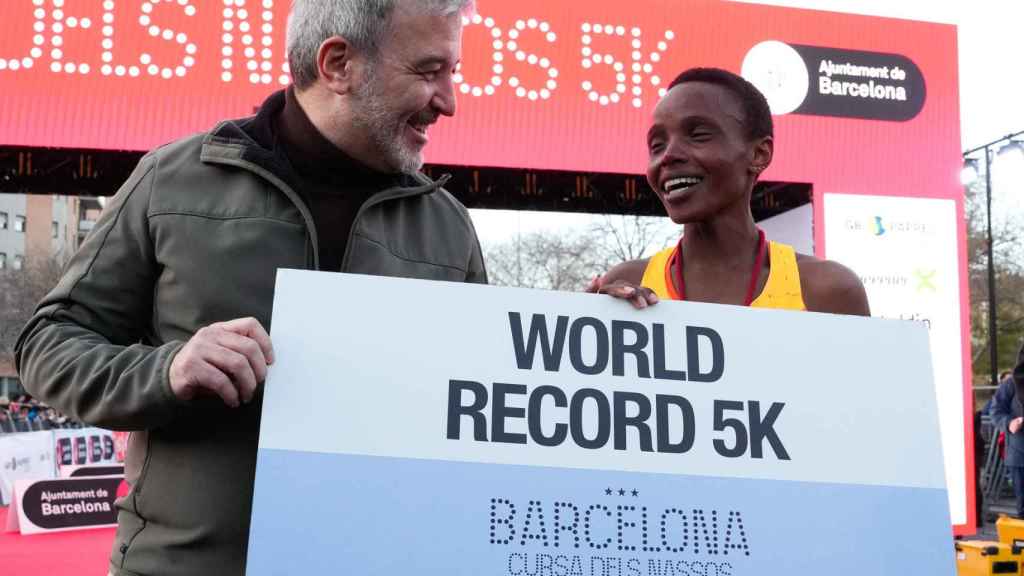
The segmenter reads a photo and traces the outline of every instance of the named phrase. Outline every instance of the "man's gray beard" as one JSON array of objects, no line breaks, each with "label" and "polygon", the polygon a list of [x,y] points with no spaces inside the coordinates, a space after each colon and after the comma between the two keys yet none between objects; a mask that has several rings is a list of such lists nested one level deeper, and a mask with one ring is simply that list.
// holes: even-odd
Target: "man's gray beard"
[{"label": "man's gray beard", "polygon": [[413,174],[421,168],[423,161],[421,153],[410,150],[402,145],[404,127],[401,119],[393,117],[393,113],[384,105],[377,87],[377,79],[371,68],[364,83],[355,89],[354,96],[358,106],[353,122],[368,133],[379,152],[383,154],[386,162],[390,167],[404,173]]}]

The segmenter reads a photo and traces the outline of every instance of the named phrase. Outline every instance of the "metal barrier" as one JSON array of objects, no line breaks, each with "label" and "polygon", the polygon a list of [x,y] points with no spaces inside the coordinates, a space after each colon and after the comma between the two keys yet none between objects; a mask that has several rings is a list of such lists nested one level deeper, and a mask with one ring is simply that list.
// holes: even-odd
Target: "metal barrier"
[{"label": "metal barrier", "polygon": [[1003,433],[995,429],[989,416],[985,413],[982,417],[982,426],[979,432],[985,440],[986,451],[983,466],[980,472],[981,491],[986,512],[993,512],[992,507],[1007,499],[1012,500],[1014,497],[1010,480],[1003,456],[1000,452],[999,441]]},{"label": "metal barrier", "polygon": [[984,466],[981,477],[982,485],[982,492],[987,503],[998,498],[1008,485],[1004,461],[999,452],[999,433],[994,433],[987,445],[988,447]]}]

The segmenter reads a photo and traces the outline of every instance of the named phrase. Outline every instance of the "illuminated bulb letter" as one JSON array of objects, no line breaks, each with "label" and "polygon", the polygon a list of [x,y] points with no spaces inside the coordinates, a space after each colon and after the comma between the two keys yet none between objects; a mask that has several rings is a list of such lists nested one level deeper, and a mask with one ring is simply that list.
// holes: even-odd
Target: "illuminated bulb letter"
[{"label": "illuminated bulb letter", "polygon": [[522,85],[518,77],[512,75],[508,81],[509,86],[514,88],[516,96],[534,101],[538,99],[548,99],[557,87],[558,70],[552,66],[548,58],[525,52],[519,47],[517,43],[521,34],[528,31],[536,30],[543,34],[548,43],[554,44],[557,39],[556,35],[550,28],[549,23],[531,18],[527,20],[518,20],[508,34],[509,39],[504,48],[518,61],[524,61],[532,66],[539,66],[544,72],[546,79],[544,86],[538,89],[530,89]]},{"label": "illuminated bulb letter", "polygon": [[161,66],[154,62],[152,55],[144,52],[139,57],[140,62],[150,76],[158,76],[166,80],[175,77],[184,77],[189,68],[195,64],[196,45],[189,41],[187,34],[183,32],[176,32],[169,28],[163,27],[153,22],[151,14],[155,6],[161,2],[176,3],[181,6],[187,16],[191,17],[195,15],[196,9],[189,0],[145,0],[141,5],[140,25],[145,28],[150,36],[160,38],[168,42],[175,42],[182,46],[184,53],[181,62],[173,68],[166,66]]},{"label": "illuminated bulb letter", "polygon": [[484,17],[479,14],[475,14],[471,17],[462,17],[462,26],[477,25],[482,24],[488,31],[492,39],[492,56],[494,63],[492,67],[492,76],[487,84],[480,86],[469,84],[463,76],[461,62],[457,65],[455,74],[453,76],[453,81],[460,93],[477,97],[493,95],[498,87],[502,85],[503,81],[504,63],[503,65],[504,56],[502,52],[504,45],[502,30],[498,27],[492,18]]},{"label": "illuminated bulb letter", "polygon": [[[250,83],[269,85],[274,81],[273,70],[273,35],[274,29],[273,0],[223,0],[225,6],[223,10],[221,63],[221,79],[225,82],[231,81],[233,77],[234,60],[233,55],[239,42],[245,60],[245,71]],[[280,73],[277,78],[278,84],[285,85],[290,82],[288,66],[286,62],[280,68]],[[259,10],[261,23],[257,32],[249,21],[251,14],[247,7],[247,3],[254,11]]]}]

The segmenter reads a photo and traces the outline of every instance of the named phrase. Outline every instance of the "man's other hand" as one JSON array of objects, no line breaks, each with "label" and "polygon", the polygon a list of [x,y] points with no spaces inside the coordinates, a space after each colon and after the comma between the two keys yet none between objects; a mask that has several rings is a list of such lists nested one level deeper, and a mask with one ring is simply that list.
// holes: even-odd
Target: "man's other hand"
[{"label": "man's other hand", "polygon": [[1010,434],[1016,434],[1021,428],[1024,423],[1024,417],[1016,417],[1010,421],[1008,427]]},{"label": "man's other hand", "polygon": [[268,366],[274,362],[273,350],[269,335],[255,318],[242,318],[213,324],[199,330],[181,349],[171,363],[169,375],[172,392],[179,400],[190,400],[198,394],[211,393],[220,396],[228,406],[237,407],[243,402],[247,403],[253,398],[257,385],[265,380]]}]

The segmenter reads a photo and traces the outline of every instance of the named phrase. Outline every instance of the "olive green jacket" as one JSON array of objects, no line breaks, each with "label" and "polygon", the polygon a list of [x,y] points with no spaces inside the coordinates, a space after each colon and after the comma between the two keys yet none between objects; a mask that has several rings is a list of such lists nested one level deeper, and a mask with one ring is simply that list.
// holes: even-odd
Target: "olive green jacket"
[{"label": "olive green jacket", "polygon": [[[126,473],[132,489],[119,503],[119,524],[110,566],[114,575],[232,575],[244,572],[262,399],[261,392],[251,404],[233,410],[214,397],[179,402],[169,387],[168,370],[174,355],[197,330],[210,323],[253,316],[269,330],[276,271],[281,268],[318,269],[318,250],[313,219],[271,151],[251,135],[267,134],[266,110],[250,120],[225,122],[209,133],[176,142],[148,153],[106,208],[95,228],[71,261],[57,287],[44,298],[16,344],[16,363],[27,390],[75,419],[105,428],[132,431]],[[344,272],[425,279],[487,283],[477,236],[465,208],[437,183],[417,174],[418,187],[382,189],[360,208],[349,238],[342,268]],[[373,294],[338,294],[338,298],[359,298],[374,306]]]}]

